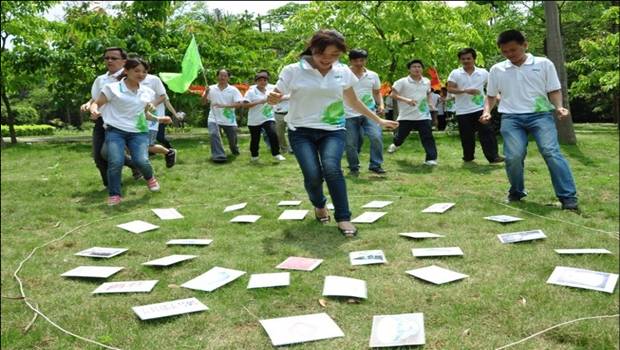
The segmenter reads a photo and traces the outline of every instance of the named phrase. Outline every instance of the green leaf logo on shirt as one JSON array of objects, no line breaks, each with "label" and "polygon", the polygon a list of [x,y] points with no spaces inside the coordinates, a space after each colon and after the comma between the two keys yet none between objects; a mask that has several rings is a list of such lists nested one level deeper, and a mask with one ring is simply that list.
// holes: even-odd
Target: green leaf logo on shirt
[{"label": "green leaf logo on shirt", "polygon": [[344,105],[342,100],[333,103],[328,106],[325,110],[322,115],[321,121],[327,124],[332,125],[344,125]]},{"label": "green leaf logo on shirt", "polygon": [[471,100],[475,105],[479,106],[483,106],[484,102],[484,96],[480,94],[478,94],[472,96]]},{"label": "green leaf logo on shirt", "polygon": [[429,110],[427,99],[422,99],[418,104],[418,108],[421,113],[427,113]]},{"label": "green leaf logo on shirt", "polygon": [[535,102],[534,108],[535,112],[546,112],[554,110],[555,108],[548,100],[546,97],[542,96],[538,96],[535,100],[534,104]]},{"label": "green leaf logo on shirt", "polygon": [[446,100],[446,105],[447,109],[451,109],[454,105],[454,100],[448,100],[447,102]]},{"label": "green leaf logo on shirt", "polygon": [[234,122],[235,120],[235,114],[233,109],[227,107],[223,109],[223,113],[224,117],[230,121],[230,122]]},{"label": "green leaf logo on shirt", "polygon": [[141,113],[137,115],[136,125],[135,125],[139,132],[144,133],[148,132],[148,126],[146,118],[144,112],[141,112]]},{"label": "green leaf logo on shirt", "polygon": [[261,110],[262,115],[266,118],[271,118],[273,115],[273,110],[272,106],[268,104],[264,104]]},{"label": "green leaf logo on shirt", "polygon": [[361,101],[370,109],[374,108],[375,106],[375,102],[373,98],[370,94],[366,94],[361,97]]}]

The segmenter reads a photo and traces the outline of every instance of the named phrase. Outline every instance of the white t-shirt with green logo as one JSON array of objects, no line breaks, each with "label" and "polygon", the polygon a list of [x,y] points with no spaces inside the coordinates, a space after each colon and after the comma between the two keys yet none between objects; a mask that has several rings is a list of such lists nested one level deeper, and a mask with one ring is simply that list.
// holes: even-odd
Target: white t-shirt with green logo
[{"label": "white t-shirt with green logo", "polygon": [[210,102],[210,110],[208,118],[208,123],[217,123],[218,125],[229,126],[237,126],[235,110],[236,109],[227,107],[226,108],[214,107],[214,104],[227,105],[235,103],[239,103],[244,99],[240,92],[236,87],[229,85],[225,89],[220,89],[217,84],[209,86],[208,98]]},{"label": "white t-shirt with green logo", "polygon": [[483,110],[485,96],[485,86],[487,83],[489,73],[485,69],[474,67],[474,70],[470,76],[462,67],[452,71],[448,78],[448,82],[452,82],[456,84],[458,89],[476,89],[480,91],[480,94],[474,95],[463,93],[455,95],[455,103],[456,115],[460,115],[472,113]]},{"label": "white t-shirt with green logo", "polygon": [[[374,110],[376,109],[376,103],[373,96],[373,90],[380,90],[380,79],[377,73],[367,69],[365,71],[361,77],[359,78],[357,83],[353,85],[354,90],[357,96],[369,109]],[[345,118],[350,118],[360,116],[360,112],[357,112],[347,105],[345,103]]]},{"label": "white t-shirt with green logo", "polygon": [[397,120],[410,120],[414,121],[419,120],[427,120],[431,119],[429,108],[427,95],[431,90],[430,80],[424,77],[417,81],[408,76],[396,81],[393,85],[393,89],[397,91],[399,96],[415,100],[416,104],[412,106],[402,101],[398,100],[399,114]]},{"label": "white t-shirt with green logo", "polygon": [[283,94],[290,94],[289,107],[288,113],[285,119],[290,130],[294,130],[298,127],[320,129],[329,131],[343,129],[345,125],[345,117],[343,97],[343,91],[353,86],[358,80],[347,66],[338,62],[334,63],[330,71],[324,76],[307,62],[303,57],[299,62],[285,66],[281,72],[276,87]]},{"label": "white t-shirt with green logo", "polygon": [[106,96],[108,102],[104,105],[107,107],[101,110],[104,124],[127,132],[136,133],[145,133],[149,131],[148,126],[144,111],[146,105],[154,100],[155,94],[153,90],[141,84],[136,92],[131,91],[125,84],[125,79],[121,80],[123,81],[106,84],[100,92]]},{"label": "white t-shirt with green logo", "polygon": [[547,95],[550,92],[562,89],[554,65],[549,59],[542,57],[536,57],[527,53],[527,60],[519,67],[515,66],[508,60],[496,64],[490,69],[487,90],[487,95],[493,97],[500,94],[501,98],[499,103],[498,112],[505,114],[519,114],[536,113],[552,111],[556,108],[550,102]]},{"label": "white t-shirt with green logo", "polygon": [[[254,106],[249,109],[248,114],[248,119],[247,126],[256,126],[261,125],[265,122],[271,120],[275,121],[274,112],[274,107],[266,103],[262,103]],[[275,85],[269,84],[265,87],[265,91],[264,93],[258,89],[256,85],[251,85],[243,100],[251,103],[252,102],[264,100],[268,97],[269,93],[275,89]]]}]

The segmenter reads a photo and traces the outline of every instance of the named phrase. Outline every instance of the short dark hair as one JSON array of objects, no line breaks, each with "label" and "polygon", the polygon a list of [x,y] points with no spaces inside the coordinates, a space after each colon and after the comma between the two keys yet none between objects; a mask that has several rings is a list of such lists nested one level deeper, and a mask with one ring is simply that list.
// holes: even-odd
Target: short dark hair
[{"label": "short dark hair", "polygon": [[414,59],[410,61],[407,64],[407,69],[410,69],[411,65],[415,64],[416,63],[420,64],[422,67],[423,68],[424,68],[424,64],[423,64],[422,60],[418,59]]},{"label": "short dark hair", "polygon": [[106,53],[110,51],[119,51],[120,55],[121,55],[122,59],[127,59],[127,54],[122,48],[118,47],[109,47],[104,50],[104,55],[103,53],[104,57]]},{"label": "short dark hair", "polygon": [[513,29],[500,33],[497,39],[497,45],[498,47],[509,42],[514,41],[519,44],[521,45],[525,43],[526,39],[522,32],[519,31],[514,29]]},{"label": "short dark hair", "polygon": [[348,55],[350,60],[354,59],[363,58],[368,58],[368,54],[366,50],[357,48],[356,49],[352,49],[349,51],[349,55]]},{"label": "short dark hair", "polygon": [[335,30],[323,30],[318,31],[313,35],[308,44],[306,48],[301,55],[311,55],[313,51],[319,53],[323,53],[328,46],[332,45],[339,49],[343,53],[347,52],[347,48],[344,36],[339,32]]},{"label": "short dark hair", "polygon": [[221,68],[216,71],[216,78],[218,77],[221,71],[225,71],[226,72],[228,77],[230,78],[230,74],[229,70],[224,68]]},{"label": "short dark hair", "polygon": [[471,54],[474,60],[477,58],[477,54],[475,50],[475,49],[468,47],[466,48],[464,48],[458,51],[457,56],[459,59],[464,55]]}]

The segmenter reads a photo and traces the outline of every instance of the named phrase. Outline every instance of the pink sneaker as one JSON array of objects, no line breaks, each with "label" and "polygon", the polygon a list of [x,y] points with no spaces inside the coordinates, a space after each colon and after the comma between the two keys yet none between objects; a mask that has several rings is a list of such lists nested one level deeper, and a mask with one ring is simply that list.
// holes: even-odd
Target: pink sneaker
[{"label": "pink sneaker", "polygon": [[119,204],[120,204],[121,200],[121,196],[118,195],[108,196],[108,206],[115,206]]},{"label": "pink sneaker", "polygon": [[150,178],[152,179],[147,180],[147,185],[150,191],[152,192],[156,192],[160,190],[160,186],[155,177]]}]

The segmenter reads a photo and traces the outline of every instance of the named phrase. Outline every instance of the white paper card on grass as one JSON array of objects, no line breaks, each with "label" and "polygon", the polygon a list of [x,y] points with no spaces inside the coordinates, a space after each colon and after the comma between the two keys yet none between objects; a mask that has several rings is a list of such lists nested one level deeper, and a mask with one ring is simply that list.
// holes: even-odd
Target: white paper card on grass
[{"label": "white paper card on grass", "polygon": [[355,218],[350,222],[354,223],[373,223],[386,214],[386,212],[365,212],[359,216]]},{"label": "white paper card on grass", "polygon": [[276,268],[281,269],[288,269],[306,271],[311,271],[320,265],[323,261],[322,259],[317,259],[301,257],[288,257],[286,260],[279,264]]},{"label": "white paper card on grass", "polygon": [[514,222],[521,221],[524,219],[516,217],[507,215],[494,215],[496,216],[492,216],[484,217],[484,219],[501,223],[509,223]]},{"label": "white paper card on grass", "polygon": [[194,297],[190,298],[182,299],[166,302],[133,307],[132,309],[141,320],[147,320],[178,315],[202,311],[208,310],[208,307]]},{"label": "white paper card on grass", "polygon": [[464,255],[460,247],[440,247],[436,248],[417,248],[412,249],[413,256],[418,257],[429,257],[452,256],[460,256]]},{"label": "white paper card on grass", "polygon": [[128,231],[134,233],[141,233],[145,232],[159,228],[159,226],[151,224],[147,222],[139,220],[135,220],[124,224],[116,225],[120,228]]},{"label": "white paper card on grass", "polygon": [[230,220],[230,222],[237,223],[254,223],[262,216],[258,215],[240,215]]},{"label": "white paper card on grass", "polygon": [[96,258],[110,258],[126,252],[128,249],[124,248],[120,248],[98,247],[92,247],[74,254],[77,256],[80,256]]},{"label": "white paper card on grass", "polygon": [[247,206],[247,202],[243,202],[245,203],[241,203],[228,206],[224,209],[224,212],[228,212],[242,209],[246,207]]},{"label": "white paper card on grass", "polygon": [[157,284],[158,280],[139,280],[137,281],[130,281],[108,282],[104,283],[94,290],[91,294],[99,294],[122,293],[147,293],[151,291],[154,287]]},{"label": "white paper card on grass", "polygon": [[562,255],[577,254],[612,254],[609,250],[605,249],[597,248],[586,248],[584,249],[555,249],[555,252]]},{"label": "white paper card on grass", "polygon": [[301,200],[283,200],[278,203],[278,206],[297,206],[301,204]]},{"label": "white paper card on grass", "polygon": [[208,245],[212,243],[214,241],[211,239],[173,239],[168,241],[166,244],[169,245]]},{"label": "white paper card on grass", "polygon": [[151,266],[168,266],[184,261],[196,258],[198,256],[194,255],[172,255],[168,256],[156,259],[143,263],[142,264],[142,265]]},{"label": "white paper card on grass", "polygon": [[408,232],[406,233],[399,233],[399,235],[406,237],[417,239],[432,238],[437,238],[444,237],[446,236],[438,234],[427,232]]},{"label": "white paper card on grass", "polygon": [[263,320],[258,320],[267,333],[271,341],[273,346],[278,346],[341,337],[345,336],[343,332],[330,316],[324,313],[278,318]]},{"label": "white paper card on grass", "polygon": [[425,267],[406,271],[406,273],[423,280],[436,284],[442,284],[451,282],[469,277],[470,276],[460,273],[433,265]]},{"label": "white paper card on grass", "polygon": [[334,296],[351,297],[363,299],[367,299],[367,283],[363,280],[338,276],[326,276],[322,296]]},{"label": "white paper card on grass", "polygon": [[160,219],[165,220],[181,219],[184,218],[176,209],[172,208],[165,208],[163,209],[152,209],[152,210]]},{"label": "white paper card on grass", "polygon": [[428,207],[421,212],[425,213],[444,213],[455,205],[455,203],[437,203]]},{"label": "white paper card on grass", "polygon": [[556,266],[546,283],[552,284],[600,291],[609,293],[613,293],[618,279],[618,274],[609,273],[589,270],[562,266]]},{"label": "white paper card on grass", "polygon": [[529,241],[541,239],[545,239],[547,237],[542,230],[532,230],[528,231],[525,231],[509,233],[497,235],[501,243],[507,244],[508,243],[513,243],[525,241]]},{"label": "white paper card on grass", "polygon": [[202,275],[201,275],[181,285],[181,287],[210,292],[238,278],[247,272],[237,270],[219,267],[214,267]]},{"label": "white paper card on grass", "polygon": [[373,316],[372,330],[369,345],[371,347],[391,347],[402,346],[421,345],[425,344],[424,318],[422,313],[412,313],[408,314],[384,315]]},{"label": "white paper card on grass", "polygon": [[279,216],[278,220],[303,220],[309,211],[307,210],[286,210],[282,212],[283,213]]},{"label": "white paper card on grass", "polygon": [[123,269],[123,267],[99,266],[80,266],[62,274],[61,276],[66,277],[71,277],[94,278],[107,278],[113,275]]},{"label": "white paper card on grass", "polygon": [[351,265],[359,265],[378,264],[382,264],[387,262],[383,250],[367,250],[365,251],[357,251],[349,253],[350,261]]},{"label": "white paper card on grass", "polygon": [[290,272],[280,272],[278,273],[251,274],[247,289],[276,287],[285,286],[290,285]]},{"label": "white paper card on grass", "polygon": [[392,201],[372,201],[361,207],[364,208],[382,208],[387,206],[393,203]]}]

